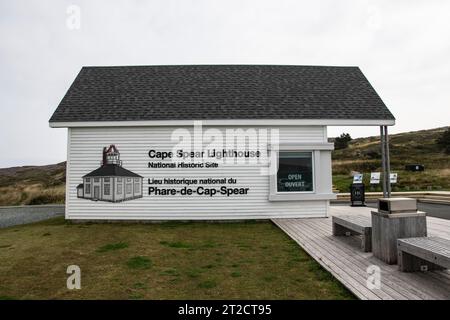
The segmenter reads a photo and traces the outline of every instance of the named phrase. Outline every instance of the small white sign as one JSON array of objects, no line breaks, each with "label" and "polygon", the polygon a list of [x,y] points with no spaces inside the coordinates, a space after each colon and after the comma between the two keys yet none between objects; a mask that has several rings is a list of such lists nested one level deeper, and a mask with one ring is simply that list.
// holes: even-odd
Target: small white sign
[{"label": "small white sign", "polygon": [[396,173],[391,173],[390,176],[390,183],[392,184],[396,184],[397,182],[398,174]]},{"label": "small white sign", "polygon": [[380,179],[381,173],[379,172],[372,172],[371,175],[370,180],[370,184],[378,184],[380,183]]},{"label": "small white sign", "polygon": [[362,183],[363,181],[363,174],[358,174],[360,173],[356,174],[353,177],[353,183]]}]

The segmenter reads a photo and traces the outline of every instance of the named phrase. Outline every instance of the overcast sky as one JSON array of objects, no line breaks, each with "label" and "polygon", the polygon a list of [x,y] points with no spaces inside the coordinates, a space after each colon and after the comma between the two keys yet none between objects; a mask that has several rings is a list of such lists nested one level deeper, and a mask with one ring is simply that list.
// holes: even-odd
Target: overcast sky
[{"label": "overcast sky", "polygon": [[[66,129],[52,129],[48,127],[48,120],[83,65],[224,64],[358,65],[398,120],[396,126],[391,128],[392,133],[450,125],[450,1],[367,1],[362,0],[348,1],[274,1],[187,0],[169,1],[91,1],[0,0],[0,167],[54,163],[66,160]],[[356,137],[378,134],[378,127],[332,128],[328,130],[330,137],[345,131]],[[71,4],[80,8],[80,29],[77,28],[67,11]]]}]

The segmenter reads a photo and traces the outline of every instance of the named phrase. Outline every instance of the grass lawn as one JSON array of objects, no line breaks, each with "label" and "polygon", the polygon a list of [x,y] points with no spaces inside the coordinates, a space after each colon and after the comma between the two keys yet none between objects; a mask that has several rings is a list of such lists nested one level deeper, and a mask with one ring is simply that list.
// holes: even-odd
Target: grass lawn
[{"label": "grass lawn", "polygon": [[[301,249],[296,243],[270,222],[214,223],[182,223],[178,222],[155,224],[72,224],[65,222],[62,217],[34,224],[0,229],[0,299],[354,299],[353,295]],[[81,268],[81,290],[70,290],[66,289],[67,267],[74,264]]]}]

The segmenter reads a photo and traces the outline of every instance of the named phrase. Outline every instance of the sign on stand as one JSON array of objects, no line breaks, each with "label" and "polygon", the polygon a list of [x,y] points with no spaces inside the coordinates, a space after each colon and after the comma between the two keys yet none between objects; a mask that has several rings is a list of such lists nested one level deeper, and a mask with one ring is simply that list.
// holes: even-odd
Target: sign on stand
[{"label": "sign on stand", "polygon": [[358,174],[354,174],[353,179],[353,183],[363,183],[363,174],[357,173]]},{"label": "sign on stand", "polygon": [[391,173],[390,176],[390,183],[392,184],[396,184],[397,182],[398,174],[396,173]]},{"label": "sign on stand", "polygon": [[370,184],[379,184],[380,182],[381,173],[379,172],[372,172],[371,175],[370,180]]}]

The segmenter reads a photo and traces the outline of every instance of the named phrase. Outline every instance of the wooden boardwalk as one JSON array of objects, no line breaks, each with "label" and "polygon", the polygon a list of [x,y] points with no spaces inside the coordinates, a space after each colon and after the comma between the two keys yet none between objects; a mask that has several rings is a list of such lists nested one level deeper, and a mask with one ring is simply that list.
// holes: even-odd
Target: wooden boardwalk
[{"label": "wooden boardwalk", "polygon": [[[332,227],[331,218],[291,219],[273,219],[272,221],[297,242],[300,246],[360,299],[388,300],[407,299],[420,300],[427,299],[450,299],[450,270],[406,273],[398,271],[397,265],[387,265],[369,253],[362,252],[360,248],[360,240],[355,237],[338,237],[332,236]],[[428,236],[437,236],[450,239],[450,220],[427,217]],[[330,211],[331,215],[363,214],[369,216],[373,208],[361,207],[331,206]],[[368,276],[367,269],[371,264],[379,267],[381,271],[381,285],[379,289],[369,289],[366,284]]]}]

